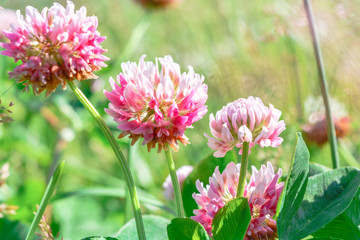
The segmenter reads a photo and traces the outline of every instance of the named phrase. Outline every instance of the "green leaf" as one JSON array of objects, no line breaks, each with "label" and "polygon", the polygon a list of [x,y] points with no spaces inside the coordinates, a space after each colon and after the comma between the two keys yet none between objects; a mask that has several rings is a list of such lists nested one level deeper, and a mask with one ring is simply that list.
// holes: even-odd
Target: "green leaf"
[{"label": "green leaf", "polygon": [[[277,221],[278,232],[280,239],[284,239],[288,231],[291,221],[295,215],[301,204],[305,193],[308,180],[309,166],[309,159],[310,157],[306,145],[301,136],[301,133],[297,133],[297,143],[292,158],[292,162],[287,180],[284,189],[286,189],[283,193],[284,195],[282,203],[283,205],[278,206],[279,215]],[[282,204],[280,200],[278,204]],[[280,206],[281,210],[279,211]]]},{"label": "green leaf", "polygon": [[249,206],[248,202],[246,198],[241,197],[230,201],[222,208],[218,211],[213,220],[213,227],[212,231],[214,240],[243,240],[245,235],[251,219],[251,215]]},{"label": "green leaf", "polygon": [[357,226],[358,229],[360,229],[360,189],[359,189],[356,194],[351,203],[349,207],[346,209],[345,214],[354,225]]},{"label": "green leaf", "polygon": [[326,238],[320,237],[321,238],[314,237],[316,238],[309,238],[311,239],[306,238],[306,239],[311,240],[343,240],[343,239],[328,237],[324,237]]},{"label": "green leaf", "polygon": [[[143,219],[147,240],[167,240],[166,228],[170,221],[169,219],[166,219],[162,217],[150,215],[144,215]],[[133,219],[123,226],[115,236],[116,237],[120,240],[138,240],[138,239],[135,220]]]},{"label": "green leaf", "polygon": [[310,163],[309,168],[309,177],[312,176],[323,173],[324,172],[331,170],[331,169],[327,167],[317,163]]},{"label": "green leaf", "polygon": [[168,226],[167,229],[169,240],[209,240],[209,237],[201,224],[189,218],[174,218]]},{"label": "green leaf", "polygon": [[193,170],[191,174],[187,177],[184,183],[182,191],[182,196],[184,208],[186,216],[193,216],[193,209],[197,209],[197,205],[195,201],[192,197],[193,193],[197,192],[195,181],[199,179],[204,185],[208,184],[209,178],[214,172],[217,165],[221,173],[225,168],[230,161],[236,162],[236,155],[232,150],[226,154],[224,158],[217,158],[211,155],[205,158],[195,165]]},{"label": "green leaf", "polygon": [[109,237],[95,236],[91,237],[87,237],[82,239],[83,240],[117,240],[117,238]]},{"label": "green leaf", "polygon": [[315,237],[334,237],[345,240],[348,239],[360,239],[360,188],[357,193],[353,199],[350,205],[342,214],[337,217],[323,228],[319,230],[312,235]]},{"label": "green leaf", "polygon": [[282,234],[280,239],[297,240],[312,234],[326,225],[347,209],[360,186],[360,173],[357,169],[349,167],[350,168],[341,168],[319,174],[309,178],[307,189],[302,203],[297,213],[288,226],[288,228]]},{"label": "green leaf", "polygon": [[335,238],[347,240],[347,239],[358,240],[360,239],[360,232],[358,228],[350,221],[349,220],[344,213],[337,217],[323,228],[312,234],[314,237],[321,238]]}]

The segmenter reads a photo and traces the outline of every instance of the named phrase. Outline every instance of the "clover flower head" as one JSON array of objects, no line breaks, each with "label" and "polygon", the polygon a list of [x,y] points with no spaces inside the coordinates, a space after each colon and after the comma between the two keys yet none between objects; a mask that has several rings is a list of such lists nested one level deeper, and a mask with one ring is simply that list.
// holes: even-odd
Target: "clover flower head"
[{"label": "clover flower head", "polygon": [[224,106],[221,110],[217,112],[215,117],[212,113],[210,116],[210,129],[213,137],[211,137],[206,134],[205,135],[208,139],[208,146],[217,152],[213,153],[215,157],[221,157],[225,156],[226,152],[230,150],[235,146],[240,148],[240,154],[242,151],[242,146],[244,142],[249,142],[250,148],[257,144],[263,147],[277,147],[282,143],[283,139],[279,135],[285,128],[285,124],[283,120],[280,121],[281,111],[277,109],[275,109],[273,105],[266,107],[263,103],[260,98],[249,97],[248,99],[241,98]]},{"label": "clover flower head", "polygon": [[8,76],[18,82],[22,82],[27,91],[31,85],[35,94],[39,94],[46,90],[46,96],[49,96],[60,84],[65,90],[67,81],[80,80],[78,81],[97,77],[93,72],[99,70],[107,65],[103,62],[109,59],[102,55],[105,51],[100,45],[106,38],[101,36],[97,30],[98,22],[96,16],[86,17],[86,8],[82,7],[76,11],[73,2],[68,1],[66,8],[56,2],[51,8],[45,8],[40,12],[36,9],[30,6],[26,6],[26,13],[25,17],[21,15],[19,9],[17,12],[18,21],[16,26],[12,25],[9,31],[4,30],[4,35],[11,41],[8,43],[0,43],[0,46],[6,49],[0,53],[13,58],[16,62],[21,59],[22,64],[16,67]]},{"label": "clover flower head", "polygon": [[0,6],[0,42],[2,42],[6,40],[7,39],[3,33],[3,30],[5,30],[9,29],[11,24],[17,25],[17,18],[16,11],[15,11],[11,9],[7,9],[3,8]]},{"label": "clover flower head", "polygon": [[[122,68],[123,72],[118,75],[117,82],[110,78],[110,84],[113,91],[103,91],[110,102],[109,108],[104,110],[118,123],[118,128],[122,131],[119,138],[129,135],[133,144],[140,138],[144,138],[143,145],[147,145],[149,151],[157,145],[159,153],[162,149],[167,149],[167,144],[176,151],[178,150],[178,141],[185,145],[190,143],[184,133],[186,129],[192,127],[193,123],[201,119],[207,111],[207,107],[204,105],[207,99],[207,86],[203,83],[204,77],[194,72],[193,68],[189,66],[189,71],[186,73],[180,73],[180,67],[169,55],[162,58],[156,59],[156,63],[144,61],[145,55],[140,58],[139,64],[129,62],[123,63]],[[160,61],[161,71],[157,68]]]},{"label": "clover flower head", "polygon": [[144,7],[147,8],[162,8],[172,6],[177,4],[183,1],[184,0],[135,0]]},{"label": "clover flower head", "polygon": [[[192,171],[193,170],[193,166],[187,165],[185,165],[181,167],[176,171],[176,175],[177,175],[180,187],[182,189],[184,182],[188,176]],[[174,200],[174,191],[173,186],[170,175],[168,175],[164,183],[163,184],[165,198],[169,200]]]},{"label": "clover flower head", "polygon": [[[244,239],[248,240],[269,239],[275,239],[277,236],[276,221],[272,218],[276,213],[277,202],[283,189],[283,182],[277,183],[282,173],[281,169],[275,174],[273,167],[269,161],[266,166],[264,165],[258,170],[252,165],[252,174],[249,183],[245,183],[244,197],[248,199],[251,215],[251,221]],[[217,166],[214,173],[209,179],[209,184],[205,187],[198,179],[196,186],[199,193],[194,193],[193,198],[201,208],[194,211],[195,216],[191,218],[203,225],[209,236],[212,236],[212,221],[217,212],[222,208],[230,201],[236,198],[240,168],[241,165],[230,162],[221,174]]]},{"label": "clover flower head", "polygon": [[[304,136],[307,142],[314,143],[320,146],[324,144],[328,141],[327,128],[325,108],[323,100],[320,96],[316,98],[311,96],[305,101],[305,113],[308,117],[308,121],[306,125],[303,126],[303,130]],[[335,128],[337,138],[342,138],[346,136],[350,131],[351,118],[349,117],[345,106],[337,100],[331,97],[330,102],[331,110],[333,114],[332,116]]]}]

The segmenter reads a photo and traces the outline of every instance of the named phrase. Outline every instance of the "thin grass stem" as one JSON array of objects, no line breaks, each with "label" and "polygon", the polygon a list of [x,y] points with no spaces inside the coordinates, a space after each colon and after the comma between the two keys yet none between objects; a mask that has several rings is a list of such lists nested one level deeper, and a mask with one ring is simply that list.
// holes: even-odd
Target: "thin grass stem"
[{"label": "thin grass stem", "polygon": [[327,82],[323,61],[321,49],[317,32],[315,24],[315,20],[313,14],[311,2],[310,0],[304,0],[304,5],[309,24],[313,45],[319,76],[319,81],[322,95],[325,107],[326,113],[327,130],[328,136],[331,152],[332,160],[332,164],[334,169],[339,168],[340,164],[339,163],[339,158],[337,141],[336,136],[335,128],[332,116],[330,102],[329,92]]},{"label": "thin grass stem", "polygon": [[59,179],[62,173],[64,165],[64,161],[62,161],[57,167],[54,172],[48,184],[46,189],[45,194],[44,194],[39,207],[28,232],[25,240],[32,240],[34,237],[37,228],[46,208],[51,197],[55,189]]}]

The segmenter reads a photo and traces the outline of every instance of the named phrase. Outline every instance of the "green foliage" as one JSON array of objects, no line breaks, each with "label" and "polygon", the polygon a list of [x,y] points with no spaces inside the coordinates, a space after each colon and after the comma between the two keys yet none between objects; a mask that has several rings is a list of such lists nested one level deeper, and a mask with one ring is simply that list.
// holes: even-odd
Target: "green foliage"
[{"label": "green foliage", "polygon": [[236,154],[230,150],[223,158],[215,158],[212,154],[208,156],[195,165],[192,172],[186,179],[183,186],[182,193],[183,202],[185,213],[188,217],[193,215],[193,210],[197,208],[197,205],[195,201],[192,197],[193,193],[197,192],[195,181],[199,180],[204,183],[204,185],[208,184],[209,178],[213,174],[216,167],[219,166],[220,173],[224,170],[228,163],[236,161]]},{"label": "green foliage", "polygon": [[350,205],[342,214],[337,217],[323,228],[319,230],[312,235],[316,237],[335,237],[341,239],[345,239],[343,240],[349,239],[360,240],[360,189],[359,189],[352,201]]},{"label": "green foliage", "polygon": [[[26,236],[28,230],[28,226],[27,226],[22,223],[18,221],[12,221],[8,219],[4,218],[0,218],[0,232],[1,240],[24,240]],[[37,237],[33,238],[36,239],[40,239]]]},{"label": "green foliage", "polygon": [[280,239],[297,240],[307,236],[322,228],[329,223],[345,210],[350,204],[355,194],[358,190],[360,185],[360,173],[357,169],[351,168],[341,168],[319,174],[309,178],[308,184],[303,201],[294,218],[289,220],[290,222],[285,230],[286,231],[279,232]]},{"label": "green foliage", "polygon": [[[145,228],[146,236],[148,240],[167,240],[166,227],[170,222],[170,220],[164,218],[159,216],[148,215],[144,215],[143,218]],[[119,230],[115,237],[116,237],[120,240],[138,240],[138,238],[136,228],[136,224],[134,219],[132,219]]]},{"label": "green foliage", "polygon": [[309,166],[309,177],[325,172],[331,170],[331,169],[327,167],[317,163],[310,163]]},{"label": "green foliage", "polygon": [[[301,136],[301,133],[297,133],[297,137],[298,141],[292,157],[292,164],[290,173],[287,179],[283,197],[282,207],[279,214],[278,219],[278,231],[280,237],[284,237],[286,232],[288,232],[289,226],[301,203],[303,199],[307,185],[309,169],[309,153],[307,149],[306,145]],[[281,204],[280,200],[278,204]]]},{"label": "green foliage", "polygon": [[[51,200],[51,203],[65,198],[72,197],[82,197],[86,196],[97,197],[106,197],[125,198],[127,194],[126,189],[122,188],[109,187],[103,186],[93,187],[83,188],[76,190],[68,192],[60,192],[55,195]],[[141,203],[147,206],[152,207],[156,207],[172,213],[173,211],[167,207],[164,203],[157,199],[153,196],[143,191],[139,191],[139,199]]]},{"label": "green foliage", "polygon": [[[112,202],[104,198],[96,197],[83,197],[81,198],[68,198],[56,201],[52,205],[53,213],[55,222],[59,225],[59,235],[65,239],[81,239],[90,236],[111,236],[125,223],[122,217],[116,212],[118,208],[117,205],[111,207],[111,203],[115,201],[118,205],[120,200],[112,200]],[[110,205],[103,210],[102,202]],[[54,235],[58,234],[55,231]]]},{"label": "green foliage", "polygon": [[176,219],[172,219],[171,223],[168,225],[167,230],[169,240],[209,240],[209,237],[201,224],[189,218],[174,218]]},{"label": "green foliage", "polygon": [[214,240],[243,240],[245,235],[251,219],[251,215],[250,211],[249,204],[246,198],[241,197],[230,201],[222,208],[217,212],[213,220],[213,227],[212,231]]},{"label": "green foliage", "polygon": [[105,237],[99,236],[101,237],[97,236],[93,236],[95,237],[89,237],[81,239],[84,240],[118,240],[115,238],[109,237]]},{"label": "green foliage", "polygon": [[359,240],[360,238],[360,232],[357,226],[356,226],[347,218],[346,214],[343,213],[337,217],[323,228],[319,230],[313,234],[312,235],[318,238],[334,238],[346,240],[349,239],[355,240]]},{"label": "green foliage", "polygon": [[50,199],[57,186],[57,184],[61,176],[64,166],[65,162],[63,161],[59,163],[50,179],[50,180],[47,187],[40,204],[35,216],[33,220],[28,233],[26,237],[26,240],[32,240],[35,234],[36,230],[43,215]]}]

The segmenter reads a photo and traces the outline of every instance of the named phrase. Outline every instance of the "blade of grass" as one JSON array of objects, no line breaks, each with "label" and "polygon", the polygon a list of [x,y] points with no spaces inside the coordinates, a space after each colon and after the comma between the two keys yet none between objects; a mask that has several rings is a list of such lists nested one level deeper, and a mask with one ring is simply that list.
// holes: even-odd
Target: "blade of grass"
[{"label": "blade of grass", "polygon": [[330,100],[324,65],[320,46],[316,28],[315,25],[315,21],[310,0],[304,0],[304,6],[308,20],[312,39],[315,56],[317,64],[318,74],[319,72],[319,82],[324,102],[326,113],[327,131],[331,150],[332,162],[334,169],[339,168],[340,164],[339,163],[339,158],[337,142],[334,123],[331,112]]},{"label": "blade of grass", "polygon": [[64,161],[60,162],[57,167],[54,172],[54,173],[49,182],[40,204],[39,208],[33,220],[28,233],[25,240],[32,240],[34,237],[37,228],[42,216],[43,216],[44,212],[49,201],[55,189],[59,179],[62,173],[64,165]]}]

